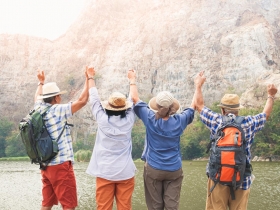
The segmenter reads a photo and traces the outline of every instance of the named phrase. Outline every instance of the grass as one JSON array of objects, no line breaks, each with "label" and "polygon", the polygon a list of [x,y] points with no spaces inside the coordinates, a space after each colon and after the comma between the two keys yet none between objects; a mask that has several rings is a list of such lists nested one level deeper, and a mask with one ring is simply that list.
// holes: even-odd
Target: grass
[{"label": "grass", "polygon": [[0,161],[30,161],[30,158],[26,156],[27,157],[4,157],[0,158]]}]

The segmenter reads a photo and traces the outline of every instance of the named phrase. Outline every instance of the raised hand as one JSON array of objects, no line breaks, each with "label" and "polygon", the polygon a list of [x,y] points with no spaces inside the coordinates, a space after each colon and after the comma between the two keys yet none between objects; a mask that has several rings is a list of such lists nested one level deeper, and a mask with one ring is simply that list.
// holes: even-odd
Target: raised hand
[{"label": "raised hand", "polygon": [[94,67],[90,67],[86,66],[86,71],[88,78],[90,77],[94,77],[95,76],[95,72]]},{"label": "raised hand", "polygon": [[43,70],[39,70],[38,68],[37,73],[37,77],[40,83],[44,84],[45,79],[45,75]]},{"label": "raised hand", "polygon": [[268,84],[267,87],[267,91],[268,95],[274,97],[278,90],[277,89],[274,84]]},{"label": "raised hand", "polygon": [[206,78],[204,74],[204,71],[202,71],[195,77],[194,82],[197,87],[202,87],[202,86],[206,80]]},{"label": "raised hand", "polygon": [[131,80],[135,80],[136,78],[136,71],[132,69],[128,71],[128,79]]}]

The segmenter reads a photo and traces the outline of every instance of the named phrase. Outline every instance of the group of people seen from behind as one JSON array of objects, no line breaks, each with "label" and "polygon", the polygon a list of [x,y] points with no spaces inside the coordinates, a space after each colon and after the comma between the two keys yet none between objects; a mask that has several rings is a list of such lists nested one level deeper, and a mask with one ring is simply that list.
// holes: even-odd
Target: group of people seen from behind
[{"label": "group of people seen from behind", "polygon": [[[107,101],[101,101],[95,81],[96,70],[92,67],[86,67],[83,90],[77,100],[65,104],[61,104],[61,95],[67,91],[61,91],[55,82],[45,83],[45,76],[44,71],[38,70],[37,77],[39,81],[35,96],[35,103],[34,108],[42,111],[50,107],[44,117],[45,124],[53,139],[57,139],[67,120],[89,102],[93,119],[97,124],[97,129],[95,143],[90,161],[86,171],[90,175],[96,177],[96,210],[111,210],[115,199],[118,210],[132,210],[132,196],[134,189],[136,167],[132,158],[132,139],[131,135],[136,116],[142,121],[146,128],[145,143],[141,158],[144,162],[144,170],[143,175],[146,206],[150,210],[174,210],[179,209],[180,194],[183,179],[182,160],[180,148],[180,137],[189,124],[193,122],[195,111],[199,112],[201,121],[210,131],[210,135],[214,136],[223,122],[223,116],[227,116],[234,120],[239,113],[241,106],[238,95],[234,94],[225,94],[220,103],[221,113],[217,113],[205,106],[202,92],[202,88],[206,78],[203,71],[197,74],[194,80],[195,88],[190,106],[182,110],[179,101],[168,91],[161,91],[147,103],[141,100],[138,93],[136,75],[136,70],[129,70],[127,74],[130,86],[129,98],[119,92],[112,92]],[[41,169],[42,183],[42,198],[41,210],[49,210],[59,202],[64,210],[75,209],[78,205],[76,180],[73,168],[74,158],[70,129],[67,125],[58,141],[59,153],[50,162],[45,171]],[[214,183],[210,176],[208,180],[207,189],[206,210],[228,210],[247,209],[248,200],[252,181],[252,175],[244,176],[244,181],[240,188],[235,191],[235,199],[231,199],[229,187],[218,183]],[[251,153],[250,149],[256,133],[262,129],[271,113],[277,89],[274,84],[267,84],[267,99],[262,113],[252,116],[244,116],[241,126],[245,134],[246,140],[247,162],[251,162]],[[216,184],[214,191],[210,189]]]}]

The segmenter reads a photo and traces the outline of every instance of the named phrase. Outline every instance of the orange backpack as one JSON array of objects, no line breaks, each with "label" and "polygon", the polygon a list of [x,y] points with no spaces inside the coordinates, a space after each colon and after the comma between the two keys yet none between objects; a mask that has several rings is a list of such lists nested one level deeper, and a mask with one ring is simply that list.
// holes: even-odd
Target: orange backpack
[{"label": "orange backpack", "polygon": [[234,201],[235,199],[234,191],[242,185],[244,177],[246,166],[246,144],[244,132],[242,128],[241,129],[241,124],[245,117],[236,116],[235,120],[227,116],[222,116],[222,126],[218,130],[215,136],[211,141],[211,145],[209,162],[208,166],[209,172],[209,177],[215,182],[214,186],[210,189],[210,193],[213,191],[217,183],[219,183],[230,187],[231,196]]}]

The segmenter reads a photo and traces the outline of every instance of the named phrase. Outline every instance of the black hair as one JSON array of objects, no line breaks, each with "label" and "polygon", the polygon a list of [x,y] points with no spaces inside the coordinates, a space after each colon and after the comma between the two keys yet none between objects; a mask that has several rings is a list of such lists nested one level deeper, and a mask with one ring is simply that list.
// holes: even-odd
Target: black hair
[{"label": "black hair", "polygon": [[113,111],[111,110],[105,109],[106,113],[108,116],[109,119],[111,115],[112,116],[120,116],[120,118],[125,118],[126,116],[126,110],[117,111]]},{"label": "black hair", "polygon": [[44,98],[43,101],[46,103],[50,103],[54,100],[55,96],[51,96],[53,97]]}]

